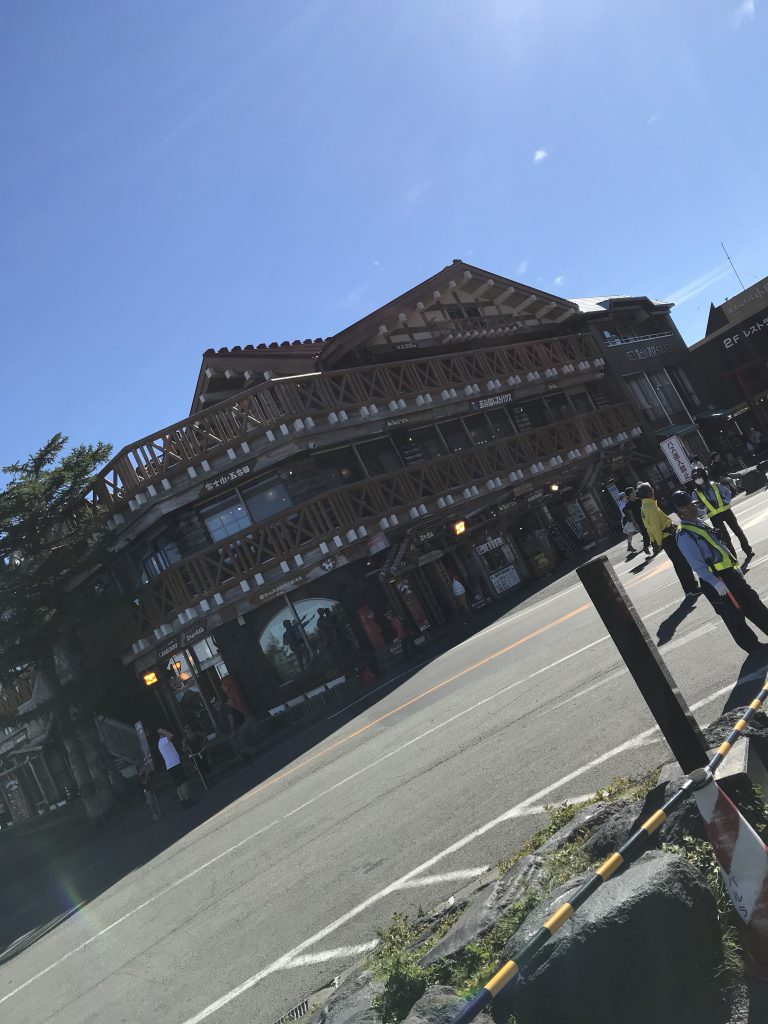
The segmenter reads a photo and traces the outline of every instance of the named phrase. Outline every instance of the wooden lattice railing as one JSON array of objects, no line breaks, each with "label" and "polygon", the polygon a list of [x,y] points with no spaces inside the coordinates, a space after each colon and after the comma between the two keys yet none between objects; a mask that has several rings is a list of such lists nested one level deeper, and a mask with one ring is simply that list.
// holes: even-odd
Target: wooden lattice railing
[{"label": "wooden lattice railing", "polygon": [[411,508],[449,494],[459,503],[463,489],[500,477],[506,478],[512,470],[529,466],[580,448],[583,457],[585,446],[633,429],[636,425],[635,413],[624,403],[448,456],[387,476],[374,478],[320,495],[176,563],[140,591],[138,605],[140,636],[171,620],[178,613],[259,573],[264,574],[285,562],[294,569],[296,557],[362,526],[376,529],[381,517],[406,513]]},{"label": "wooden lattice railing", "polygon": [[118,508],[136,494],[187,467],[223,453],[241,443],[254,440],[268,430],[302,417],[319,416],[392,400],[462,388],[471,383],[520,376],[593,360],[601,354],[590,334],[577,334],[549,340],[515,343],[469,352],[269,381],[260,384],[200,414],[188,418],[128,446],[110,461],[97,478],[89,500],[110,510]]}]

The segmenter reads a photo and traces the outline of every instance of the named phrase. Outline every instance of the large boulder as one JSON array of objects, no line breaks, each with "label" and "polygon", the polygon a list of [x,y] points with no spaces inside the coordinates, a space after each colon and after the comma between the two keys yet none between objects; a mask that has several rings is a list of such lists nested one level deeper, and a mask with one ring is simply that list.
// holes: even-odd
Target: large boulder
[{"label": "large boulder", "polygon": [[[710,1024],[723,1005],[714,975],[723,955],[714,899],[700,873],[685,859],[653,850],[601,888],[551,940],[519,985],[511,986],[497,998],[497,1011],[513,1013],[518,1024],[641,1024],[652,1020],[672,1024]],[[557,889],[527,918],[505,949],[505,958],[513,958],[561,902],[577,889],[582,877]]]},{"label": "large boulder", "polygon": [[448,987],[435,986],[429,988],[413,1007],[405,1020],[405,1024],[450,1024],[461,1007],[466,1005],[466,1000],[458,995],[455,990]]},{"label": "large boulder", "polygon": [[375,998],[383,992],[384,984],[376,980],[369,971],[356,968],[352,972],[331,997],[311,1018],[309,1024],[381,1024],[381,1018],[373,1007]]}]

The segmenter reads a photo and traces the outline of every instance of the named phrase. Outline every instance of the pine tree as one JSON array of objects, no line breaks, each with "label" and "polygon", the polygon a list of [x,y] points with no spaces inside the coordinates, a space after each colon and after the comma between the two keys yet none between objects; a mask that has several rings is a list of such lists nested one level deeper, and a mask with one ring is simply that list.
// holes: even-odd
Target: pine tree
[{"label": "pine tree", "polygon": [[[85,500],[94,474],[110,455],[111,447],[104,443],[77,446],[65,453],[68,439],[59,433],[25,461],[3,468],[11,479],[0,492],[0,686],[34,666],[50,697],[28,714],[37,718],[44,712],[55,716],[73,772],[90,815],[100,818],[111,802],[108,777],[100,766],[100,756],[89,740],[89,709],[83,697],[87,680],[82,678],[81,642],[78,626],[91,603],[100,600],[93,587],[93,576],[103,564],[107,553],[103,529],[104,511]],[[60,666],[66,662],[74,669],[73,678],[62,685]]]}]

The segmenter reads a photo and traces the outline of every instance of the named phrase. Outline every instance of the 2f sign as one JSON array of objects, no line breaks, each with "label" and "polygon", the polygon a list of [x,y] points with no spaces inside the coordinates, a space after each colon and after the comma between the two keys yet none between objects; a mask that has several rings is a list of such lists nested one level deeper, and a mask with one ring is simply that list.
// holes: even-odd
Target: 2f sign
[{"label": "2f sign", "polygon": [[660,446],[666,458],[673,470],[679,482],[684,484],[690,481],[692,475],[691,464],[690,460],[678,436],[674,435],[661,442]]}]

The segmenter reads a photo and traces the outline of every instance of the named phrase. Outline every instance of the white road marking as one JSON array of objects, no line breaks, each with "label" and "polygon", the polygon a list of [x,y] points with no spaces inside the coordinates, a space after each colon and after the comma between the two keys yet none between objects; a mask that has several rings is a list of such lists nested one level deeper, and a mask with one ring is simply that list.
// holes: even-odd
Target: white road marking
[{"label": "white road marking", "polygon": [[356,957],[372,951],[379,944],[379,940],[374,940],[360,945],[344,946],[311,954],[306,954],[295,958],[284,965],[284,969],[288,969],[321,963],[334,959]]},{"label": "white road marking", "polygon": [[468,869],[460,869],[455,871],[438,874],[424,876],[420,876],[403,883],[400,887],[401,890],[407,889],[418,888],[430,885],[456,881],[470,880],[478,877],[486,873],[490,868],[489,864],[484,866]]}]

